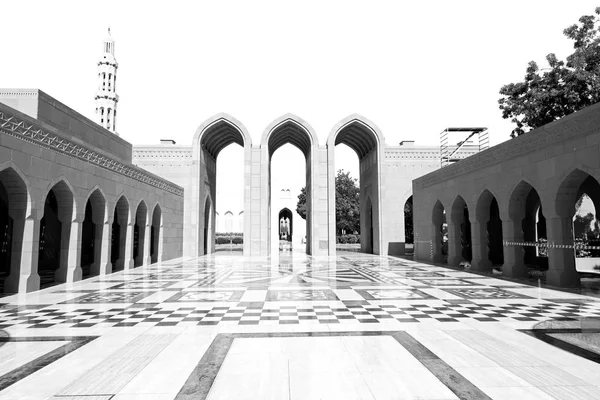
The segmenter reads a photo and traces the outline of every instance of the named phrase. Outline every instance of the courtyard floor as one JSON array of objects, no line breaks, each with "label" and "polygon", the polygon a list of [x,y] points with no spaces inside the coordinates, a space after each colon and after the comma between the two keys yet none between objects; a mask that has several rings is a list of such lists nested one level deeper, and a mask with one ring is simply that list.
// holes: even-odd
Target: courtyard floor
[{"label": "courtyard floor", "polygon": [[0,399],[110,400],[237,399],[600,399],[600,298],[540,288],[396,258],[345,252],[330,258],[314,258],[293,253],[272,261],[228,255],[175,260],[71,284],[63,284],[25,295],[4,297],[0,310]]}]

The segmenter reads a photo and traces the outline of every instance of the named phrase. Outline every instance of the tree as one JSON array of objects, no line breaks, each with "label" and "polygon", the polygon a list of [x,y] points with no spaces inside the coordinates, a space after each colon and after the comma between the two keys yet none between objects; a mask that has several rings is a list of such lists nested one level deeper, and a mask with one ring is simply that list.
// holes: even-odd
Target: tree
[{"label": "tree", "polygon": [[298,200],[296,210],[299,215],[305,220],[306,220],[306,187],[302,187],[300,194],[298,196]]},{"label": "tree", "polygon": [[[336,231],[341,234],[344,229],[347,233],[360,232],[360,211],[359,207],[360,201],[360,191],[357,185],[358,180],[350,177],[350,172],[343,173],[343,170],[339,170],[335,180],[336,190]],[[306,187],[302,187],[298,200],[296,210],[303,219],[306,219]]]},{"label": "tree", "polygon": [[511,133],[511,137],[515,137],[535,128],[542,126],[600,101],[600,30],[595,26],[599,22],[600,6],[595,11],[595,15],[582,16],[579,20],[580,25],[574,24],[563,31],[564,35],[574,41],[574,53],[567,57],[566,62],[558,60],[554,53],[548,54],[546,58],[549,68],[540,69],[534,61],[529,62],[524,81],[505,85],[501,88],[500,93],[503,97],[498,100],[499,107],[502,111],[502,117],[506,119],[510,118],[517,126]]},{"label": "tree", "polygon": [[357,184],[358,180],[350,177],[350,172],[343,173],[343,170],[338,170],[335,182],[336,192],[336,228],[339,235],[344,231],[348,233],[360,232],[360,190]]}]

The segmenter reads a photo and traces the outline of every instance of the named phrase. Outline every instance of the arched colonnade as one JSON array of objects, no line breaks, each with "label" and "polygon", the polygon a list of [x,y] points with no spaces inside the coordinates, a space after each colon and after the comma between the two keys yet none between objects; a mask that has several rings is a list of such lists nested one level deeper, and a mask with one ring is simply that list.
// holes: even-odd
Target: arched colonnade
[{"label": "arched colonnade", "polygon": [[128,269],[162,260],[163,236],[163,220],[161,205],[156,203],[149,206],[144,199],[135,199],[130,195],[123,193],[116,196],[107,196],[101,187],[96,186],[84,193],[75,190],[66,176],[54,179],[44,189],[33,186],[17,166],[10,161],[0,165],[0,241],[0,280],[6,293],[27,292],[62,282],[74,282],[90,276],[104,275],[120,269]]},{"label": "arched colonnade", "polygon": [[[503,276],[518,278],[528,277],[528,267],[535,266],[543,270],[547,268],[546,277],[548,283],[556,286],[575,287],[581,282],[576,268],[573,223],[577,201],[585,194],[592,200],[596,217],[600,206],[600,172],[578,165],[548,179],[517,179],[509,186],[500,180],[488,179],[485,185],[460,192],[447,188],[429,201],[420,223],[422,232],[429,232],[430,243],[421,243],[420,258],[456,266],[464,262],[469,262],[473,270],[491,272],[492,268],[501,268]],[[427,253],[423,246],[430,247],[430,258]]]},{"label": "arched colonnade", "polygon": [[356,152],[360,167],[361,229],[368,237],[361,246],[363,251],[382,254],[381,213],[381,173],[385,140],[380,130],[370,121],[358,115],[348,116],[333,127],[324,146],[320,145],[316,132],[306,121],[292,114],[286,114],[276,119],[267,126],[262,135],[260,145],[253,145],[247,129],[236,119],[226,114],[218,114],[204,122],[197,130],[192,143],[191,193],[186,193],[185,212],[192,217],[184,221],[184,236],[194,238],[184,245],[184,256],[196,256],[214,252],[216,177],[217,158],[221,150],[233,143],[244,147],[244,256],[266,256],[276,249],[279,229],[270,216],[275,210],[271,210],[271,160],[274,153],[282,146],[289,143],[298,148],[305,157],[307,200],[307,230],[306,253],[314,255],[335,254],[336,231],[335,226],[335,174],[334,147],[339,144],[346,144]]}]

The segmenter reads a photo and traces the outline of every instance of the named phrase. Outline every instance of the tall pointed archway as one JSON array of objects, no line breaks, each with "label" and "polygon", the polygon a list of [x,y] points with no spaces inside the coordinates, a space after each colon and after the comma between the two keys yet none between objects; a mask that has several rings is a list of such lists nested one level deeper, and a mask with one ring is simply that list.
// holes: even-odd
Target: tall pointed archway
[{"label": "tall pointed archway", "polygon": [[315,200],[313,188],[315,179],[316,154],[318,146],[318,139],[312,127],[302,119],[292,114],[287,114],[273,121],[264,132],[261,140],[262,162],[268,168],[262,176],[266,179],[262,182],[261,205],[261,214],[267,216],[267,221],[262,226],[261,236],[266,239],[264,245],[263,254],[269,254],[277,248],[278,230],[274,224],[277,214],[273,217],[271,206],[271,197],[272,193],[271,186],[271,161],[274,153],[282,146],[288,143],[298,148],[303,154],[305,158],[306,186],[306,230],[307,234],[306,253],[311,254],[319,250],[319,236],[316,232],[314,205]]},{"label": "tall pointed archway", "polygon": [[[351,115],[338,123],[332,130],[327,141],[327,149],[328,169],[327,173],[328,191],[328,222],[329,254],[334,256],[336,245],[336,219],[335,190],[335,146],[339,144],[345,144],[355,151],[359,160],[360,170],[359,178],[361,211],[366,210],[365,206],[367,197],[371,199],[371,207],[372,218],[361,218],[361,250],[365,252],[371,252],[375,254],[387,254],[387,249],[383,249],[383,232],[381,222],[381,168],[384,140],[383,134],[375,124],[360,115]],[[365,230],[369,236],[371,228],[373,233],[369,238],[368,243],[362,243]],[[371,222],[372,226],[365,225],[367,221]]]},{"label": "tall pointed archway", "polygon": [[[251,204],[250,181],[251,174],[250,165],[252,146],[251,139],[245,127],[236,119],[224,113],[213,116],[205,121],[197,130],[193,140],[193,148],[192,191],[189,201],[185,201],[185,214],[195,216],[184,222],[185,234],[194,238],[184,249],[184,255],[195,256],[207,254],[207,247],[215,238],[205,238],[205,221],[210,221],[212,225],[210,231],[215,232],[215,216],[216,208],[214,202],[216,195],[217,159],[219,154],[223,149],[231,144],[238,144],[244,148],[244,236],[243,255],[250,255],[250,244],[249,240],[251,224],[249,219],[251,215]],[[205,199],[209,196],[211,200],[211,207],[207,208]],[[208,211],[212,215],[204,215]],[[209,248],[214,248],[214,242]]]}]

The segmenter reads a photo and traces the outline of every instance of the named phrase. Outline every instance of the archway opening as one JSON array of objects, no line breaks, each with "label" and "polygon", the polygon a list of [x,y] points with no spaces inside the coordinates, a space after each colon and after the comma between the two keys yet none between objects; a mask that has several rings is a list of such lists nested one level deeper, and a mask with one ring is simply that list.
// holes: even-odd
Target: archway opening
[{"label": "archway opening", "polygon": [[90,277],[90,266],[94,263],[95,231],[95,225],[93,221],[91,201],[90,203],[89,199],[86,203],[84,220],[82,224],[81,260],[82,274],[83,278]]},{"label": "archway opening", "polygon": [[1,244],[0,253],[0,286],[4,293],[4,282],[10,273],[13,229],[13,219],[11,218],[9,210],[10,204],[9,196],[3,183],[0,180],[0,236]]},{"label": "archway opening", "polygon": [[[294,119],[287,119],[274,127],[269,133],[267,143],[269,167],[269,200],[268,205],[269,219],[268,223],[269,241],[269,254],[277,256],[280,250],[292,250],[311,254],[312,188],[312,170],[311,166],[313,141],[309,129]],[[285,208],[290,209],[294,223],[293,232],[290,232],[288,243],[280,242],[280,210]],[[298,169],[297,164],[304,165],[304,169]]]},{"label": "archway opening", "polygon": [[278,215],[279,227],[278,233],[279,237],[279,247],[280,251],[291,251],[293,247],[292,248],[293,226],[293,214],[288,208],[284,208],[280,210]]},{"label": "archway opening", "polygon": [[106,205],[104,197],[97,188],[90,196],[86,203],[85,214],[84,220],[82,224],[81,257],[80,263],[81,265],[83,279],[91,276],[95,276],[99,274],[102,248],[102,238],[104,233],[105,211]]},{"label": "archway opening", "polygon": [[204,211],[204,215],[205,217],[204,222],[203,233],[204,242],[203,246],[204,250],[204,255],[209,254],[213,252],[213,245],[214,241],[212,233],[212,225],[213,209],[212,204],[209,197],[207,197],[205,202]]},{"label": "archway opening", "polygon": [[503,236],[502,223],[499,206],[496,197],[489,191],[485,189],[477,201],[475,218],[478,224],[479,231],[473,232],[475,237],[477,237],[478,247],[475,248],[474,265],[475,269],[490,272],[492,268],[501,268],[504,262]]},{"label": "archway opening", "polygon": [[411,195],[407,200],[404,205],[404,225],[405,247],[405,255],[414,255],[414,240],[413,217],[413,196]]},{"label": "archway opening", "polygon": [[[333,139],[328,140],[328,146],[334,146],[333,152],[329,154],[332,158],[332,166],[329,177],[330,197],[333,201],[330,212],[334,212],[335,222],[330,214],[330,223],[335,229],[335,236],[336,244],[342,243],[344,247],[335,246],[340,249],[358,241],[357,250],[366,253],[381,254],[379,231],[380,226],[379,215],[379,162],[378,155],[379,141],[374,128],[359,118],[352,118],[334,133]],[[366,198],[370,199],[368,205]]]},{"label": "archway opening", "polygon": [[144,201],[141,201],[137,208],[135,219],[134,231],[133,244],[133,253],[134,267],[140,266],[144,264],[144,249],[146,244],[145,240],[147,217],[148,212],[147,207]]},{"label": "archway opening", "polygon": [[[25,218],[28,206],[29,198],[26,184],[16,171],[11,168],[6,168],[0,172],[0,289],[0,293],[16,293],[18,290],[18,283],[20,272],[20,267],[23,247]],[[11,274],[11,279],[8,279]]]},{"label": "archway opening", "polygon": [[130,208],[129,203],[125,197],[121,195],[115,206],[112,226],[111,227],[111,262],[114,270],[124,270],[127,241],[127,230],[130,218],[129,213]]},{"label": "archway opening", "polygon": [[439,199],[435,204],[432,211],[432,232],[433,230],[432,240],[429,244],[430,246],[431,257],[433,262],[445,264],[448,262],[448,228],[445,209]]},{"label": "archway opening", "polygon": [[557,200],[557,211],[560,216],[567,219],[571,222],[570,228],[574,245],[575,267],[577,272],[589,274],[600,274],[600,223],[597,212],[600,202],[600,185],[596,179],[583,171],[577,170],[570,174],[560,187]]},{"label": "archway opening", "polygon": [[510,276],[527,278],[533,270],[541,271],[548,269],[548,251],[547,244],[546,223],[540,198],[537,191],[527,182],[521,181],[516,187],[511,195],[509,202],[509,216],[513,231],[506,234],[514,239],[505,251],[510,252],[510,256],[514,261],[503,266],[502,273]]},{"label": "archway opening", "polygon": [[[251,172],[245,170],[246,151],[250,144],[244,129],[240,123],[229,117],[222,117],[209,124],[201,133],[199,141],[204,167],[200,174],[200,193],[204,194],[208,193],[212,200],[209,208],[204,204],[199,204],[200,211],[209,211],[211,215],[204,214],[203,219],[197,222],[202,237],[200,244],[199,254],[206,254],[221,250],[231,250],[233,241],[237,250],[242,250],[244,239],[244,222],[225,224],[224,220],[227,211],[236,216],[241,214],[242,218],[245,205],[249,200],[246,187],[246,175]],[[210,234],[210,237],[202,236],[205,232]],[[207,220],[211,223],[211,227],[206,226]]]},{"label": "archway opening", "polygon": [[152,218],[151,233],[151,247],[150,251],[151,263],[156,263],[159,259],[159,254],[162,258],[161,250],[162,251],[161,245],[162,235],[162,211],[159,204],[157,204],[154,209]]},{"label": "archway opening", "polygon": [[39,247],[38,260],[38,273],[40,277],[40,287],[45,288],[65,281],[66,277],[68,262],[68,253],[71,229],[71,225],[73,218],[73,194],[67,185],[63,180],[52,187],[46,197],[44,205],[44,213],[40,225]]},{"label": "archway opening", "polygon": [[451,211],[451,220],[452,224],[448,234],[448,264],[457,266],[465,262],[470,263],[472,260],[472,251],[471,228],[470,218],[468,208],[466,203],[462,197],[458,196],[453,203]]}]

